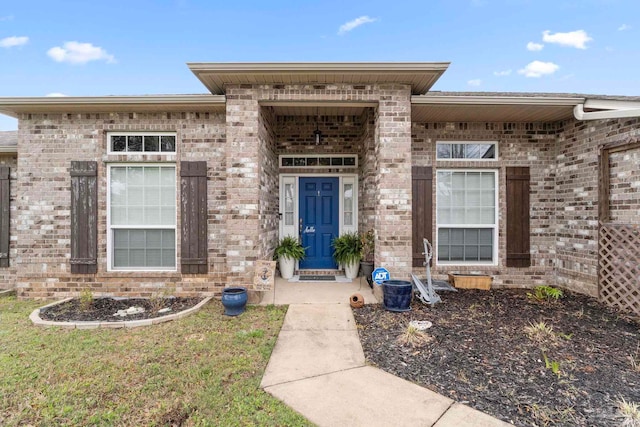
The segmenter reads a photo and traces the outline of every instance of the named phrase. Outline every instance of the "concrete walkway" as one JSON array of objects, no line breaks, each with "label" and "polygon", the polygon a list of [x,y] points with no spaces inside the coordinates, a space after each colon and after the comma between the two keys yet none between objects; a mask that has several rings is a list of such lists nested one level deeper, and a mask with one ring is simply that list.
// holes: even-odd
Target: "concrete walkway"
[{"label": "concrete walkway", "polygon": [[347,297],[347,303],[333,303],[291,304],[261,384],[262,388],[288,405],[319,426],[387,426],[482,427],[510,425],[417,385],[394,376],[374,367],[367,366]]}]

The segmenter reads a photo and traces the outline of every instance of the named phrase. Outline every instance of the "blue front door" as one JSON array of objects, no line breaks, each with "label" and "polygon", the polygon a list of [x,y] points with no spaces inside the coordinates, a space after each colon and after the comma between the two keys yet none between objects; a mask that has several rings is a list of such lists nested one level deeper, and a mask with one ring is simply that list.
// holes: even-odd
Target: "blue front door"
[{"label": "blue front door", "polygon": [[337,236],[339,231],[339,214],[338,210],[339,184],[339,179],[334,177],[300,177],[299,182],[300,193],[299,198],[299,210],[300,214],[299,223],[302,244],[306,249],[306,256],[299,264],[299,269],[333,269],[337,268],[332,256],[333,251],[331,245],[333,238]]}]

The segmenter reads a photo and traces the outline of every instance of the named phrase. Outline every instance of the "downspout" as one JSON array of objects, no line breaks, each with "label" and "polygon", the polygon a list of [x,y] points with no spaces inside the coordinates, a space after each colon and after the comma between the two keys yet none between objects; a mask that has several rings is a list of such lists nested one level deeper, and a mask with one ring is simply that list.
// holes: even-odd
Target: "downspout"
[{"label": "downspout", "polygon": [[573,112],[576,119],[581,121],[596,120],[606,119],[629,118],[640,117],[640,108],[618,109],[614,109],[602,111],[586,112],[584,110],[584,104],[579,104],[574,107]]}]

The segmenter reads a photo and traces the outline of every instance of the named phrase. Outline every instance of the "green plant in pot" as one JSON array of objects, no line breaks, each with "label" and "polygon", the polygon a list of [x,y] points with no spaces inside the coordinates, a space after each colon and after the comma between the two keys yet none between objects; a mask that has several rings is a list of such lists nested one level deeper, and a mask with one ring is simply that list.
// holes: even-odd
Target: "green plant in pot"
[{"label": "green plant in pot", "polygon": [[295,266],[295,262],[305,258],[305,249],[297,239],[291,236],[287,236],[280,240],[278,245],[275,249],[273,258],[279,261],[279,267],[282,278],[289,279],[293,277]]},{"label": "green plant in pot", "polygon": [[361,256],[360,267],[360,271],[363,276],[367,278],[367,280],[371,287],[372,283],[372,275],[374,268],[374,261],[375,239],[374,231],[371,229],[364,233],[360,234]]},{"label": "green plant in pot", "polygon": [[344,267],[345,271],[345,276],[350,279],[353,279],[357,277],[359,268],[359,263],[362,257],[361,243],[360,236],[356,233],[349,232],[335,238],[332,242],[332,246],[334,250],[333,257],[336,262]]}]

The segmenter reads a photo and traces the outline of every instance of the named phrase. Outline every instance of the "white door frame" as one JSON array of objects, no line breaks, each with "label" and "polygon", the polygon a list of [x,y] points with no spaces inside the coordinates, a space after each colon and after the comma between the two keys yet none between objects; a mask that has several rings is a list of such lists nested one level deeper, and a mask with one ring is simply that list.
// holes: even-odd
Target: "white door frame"
[{"label": "white door frame", "polygon": [[[298,228],[299,220],[299,177],[335,177],[339,178],[339,202],[338,206],[339,214],[339,235],[348,232],[358,232],[358,174],[350,173],[281,173],[279,177],[279,238],[281,239],[286,236],[299,237],[299,232]],[[345,193],[344,195],[345,184],[353,184],[353,223],[350,225],[344,225],[344,207]],[[285,224],[285,219],[286,215],[285,208],[285,184],[293,185],[293,224]]]}]

